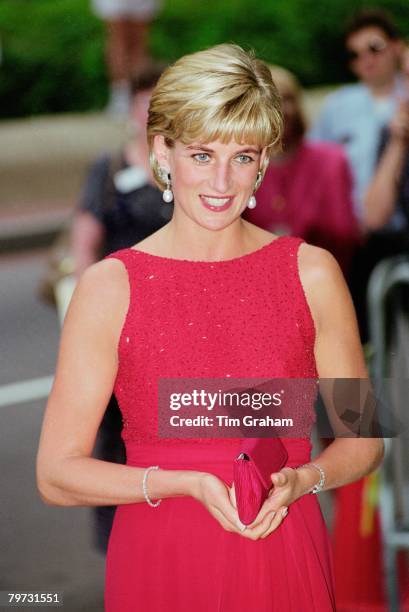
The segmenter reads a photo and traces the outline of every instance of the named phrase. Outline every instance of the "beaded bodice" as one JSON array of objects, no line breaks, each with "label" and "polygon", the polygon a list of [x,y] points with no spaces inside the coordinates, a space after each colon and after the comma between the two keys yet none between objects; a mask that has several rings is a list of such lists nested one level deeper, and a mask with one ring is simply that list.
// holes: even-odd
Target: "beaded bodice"
[{"label": "beaded bodice", "polygon": [[[122,414],[124,424],[122,435],[125,442],[169,445],[180,441],[159,439],[157,433],[157,385],[159,377],[219,378],[238,377],[271,378],[298,377],[317,378],[314,354],[314,325],[299,276],[297,254],[301,239],[284,235],[249,254],[229,260],[211,262],[180,260],[153,255],[131,248],[122,249],[109,255],[122,261],[128,273],[130,292],[129,306],[118,344],[119,363],[114,389]],[[216,442],[209,439],[203,443]]]}]

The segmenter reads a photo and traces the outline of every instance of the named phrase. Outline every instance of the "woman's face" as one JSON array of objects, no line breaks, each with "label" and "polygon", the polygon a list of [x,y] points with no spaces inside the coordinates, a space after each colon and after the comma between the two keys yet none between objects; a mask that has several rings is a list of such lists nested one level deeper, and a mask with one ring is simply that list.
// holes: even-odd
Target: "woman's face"
[{"label": "woman's face", "polygon": [[197,142],[186,146],[177,140],[170,149],[166,145],[163,136],[155,136],[154,151],[160,166],[170,173],[175,203],[175,214],[183,214],[204,228],[216,230],[226,227],[239,217],[246,207],[249,199],[253,193],[258,173],[267,152],[256,145],[240,145],[233,141],[227,144],[217,141],[205,144]]}]

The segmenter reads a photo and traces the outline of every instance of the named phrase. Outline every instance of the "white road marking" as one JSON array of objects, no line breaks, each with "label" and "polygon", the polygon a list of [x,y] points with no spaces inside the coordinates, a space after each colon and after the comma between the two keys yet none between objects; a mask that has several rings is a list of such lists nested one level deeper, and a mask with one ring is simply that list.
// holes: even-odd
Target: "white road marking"
[{"label": "white road marking", "polygon": [[0,386],[0,407],[12,405],[40,399],[47,398],[51,390],[54,378],[54,376],[47,376],[45,377],[37,378],[20,382]]}]

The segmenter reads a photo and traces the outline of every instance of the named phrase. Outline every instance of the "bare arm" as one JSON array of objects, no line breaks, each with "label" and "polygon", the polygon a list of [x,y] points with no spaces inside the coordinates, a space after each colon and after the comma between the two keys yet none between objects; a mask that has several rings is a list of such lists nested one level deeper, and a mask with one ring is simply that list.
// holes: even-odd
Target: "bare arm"
[{"label": "bare arm", "polygon": [[405,158],[408,153],[409,121],[409,110],[405,102],[400,107],[390,126],[390,137],[368,189],[364,201],[364,223],[369,230],[376,230],[382,228],[389,220],[394,212],[398,194],[400,178]]},{"label": "bare arm", "polygon": [[[86,270],[79,282],[72,299],[63,329],[55,379],[47,405],[41,435],[37,461],[37,472],[38,486],[44,501],[59,505],[104,505],[130,503],[144,500],[142,489],[142,478],[145,470],[98,460],[91,457],[97,431],[112,392],[118,364],[116,347],[126,310],[124,305],[129,301],[126,271],[118,260],[105,260]],[[191,480],[189,472],[162,471],[149,473],[149,492],[152,498],[187,494]]]},{"label": "bare arm", "polygon": [[100,259],[100,254],[105,236],[105,229],[101,222],[93,215],[87,211],[77,210],[74,216],[71,234],[71,246],[75,269],[74,272],[77,279],[82,275],[86,268]]},{"label": "bare arm", "polygon": [[400,140],[392,138],[386,147],[374,176],[368,188],[364,202],[364,222],[367,228],[372,231],[382,228],[389,220],[393,214],[398,194],[399,180],[407,150],[405,143]]},{"label": "bare arm", "polygon": [[[129,302],[129,289],[127,272],[119,260],[104,260],[88,268],[79,280],[68,310],[63,327],[55,379],[46,408],[37,458],[37,484],[42,500],[51,505],[78,506],[117,505],[145,501],[142,485],[145,468],[119,465],[93,458],[92,453],[98,428],[112,392],[118,367],[117,345]],[[214,476],[206,473],[186,470],[160,470],[149,473],[148,490],[151,499],[190,495],[201,501],[226,530],[239,531],[237,513],[230,501],[227,486]]]},{"label": "bare arm", "polygon": [[[312,313],[316,329],[315,356],[319,378],[368,378],[357,326],[356,318],[351,298],[341,271],[335,260],[327,251],[303,244],[300,248],[299,261],[301,278]],[[331,489],[357,480],[374,470],[382,460],[384,447],[382,439],[368,438],[337,438],[314,460],[322,466],[326,474],[326,482],[325,489]],[[304,468],[298,472],[307,490],[320,479],[315,469]]]}]

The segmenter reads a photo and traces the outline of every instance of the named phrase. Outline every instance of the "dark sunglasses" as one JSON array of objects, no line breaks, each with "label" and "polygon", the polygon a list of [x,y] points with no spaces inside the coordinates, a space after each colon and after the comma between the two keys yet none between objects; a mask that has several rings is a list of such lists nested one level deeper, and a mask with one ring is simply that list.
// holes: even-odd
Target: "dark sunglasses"
[{"label": "dark sunglasses", "polygon": [[358,60],[364,55],[368,53],[374,56],[379,54],[383,52],[388,46],[388,42],[381,40],[377,40],[379,41],[374,41],[368,44],[366,48],[359,51],[354,50],[347,48],[346,50],[348,61],[352,62]]}]

